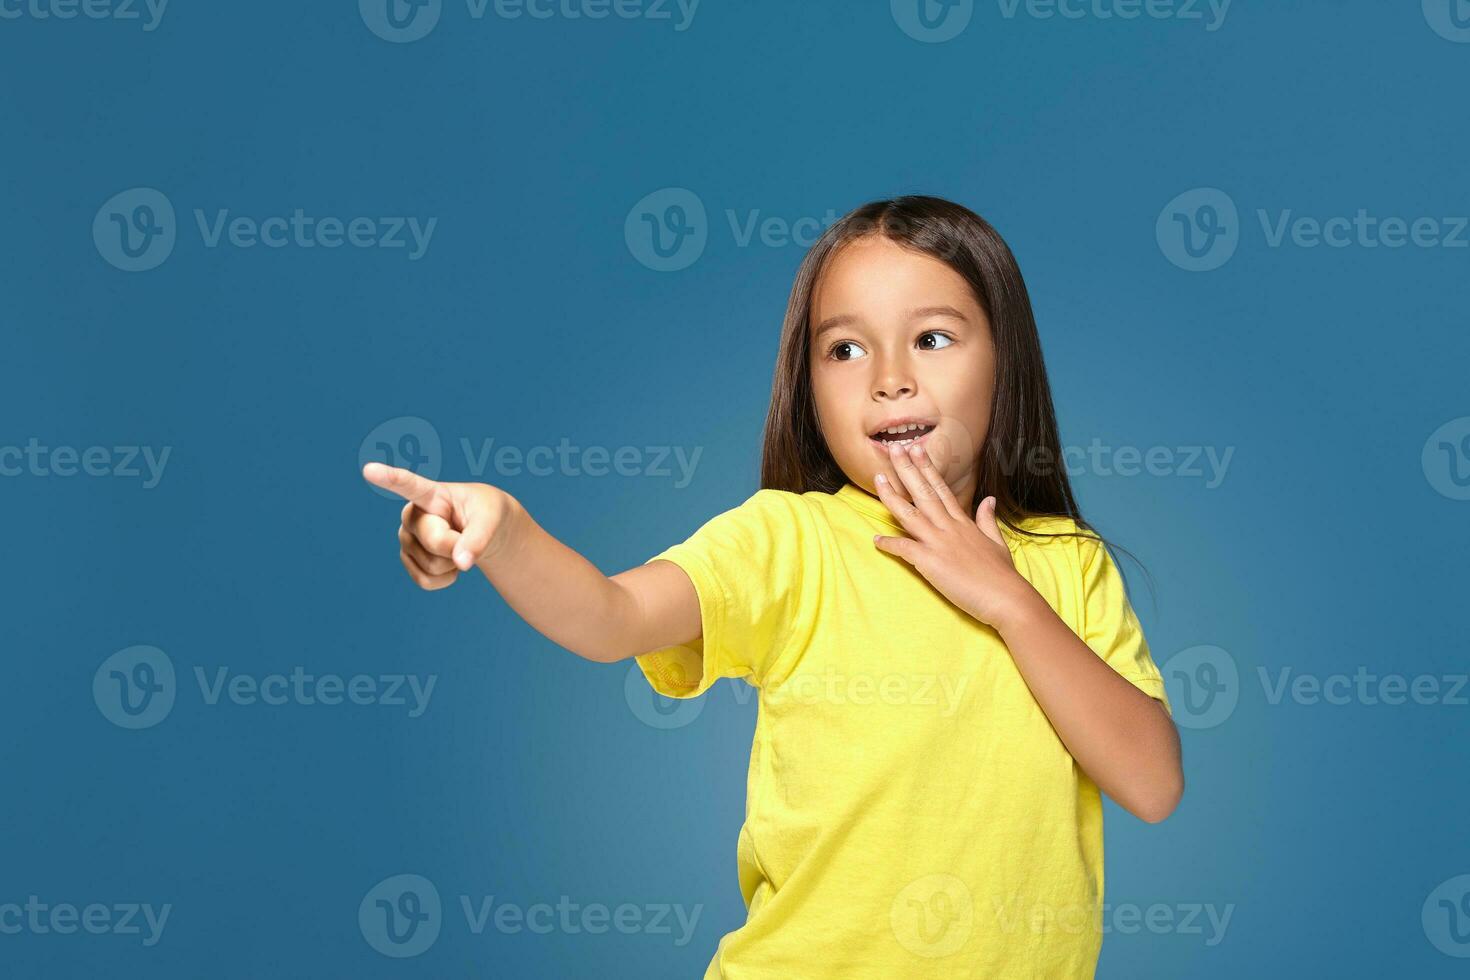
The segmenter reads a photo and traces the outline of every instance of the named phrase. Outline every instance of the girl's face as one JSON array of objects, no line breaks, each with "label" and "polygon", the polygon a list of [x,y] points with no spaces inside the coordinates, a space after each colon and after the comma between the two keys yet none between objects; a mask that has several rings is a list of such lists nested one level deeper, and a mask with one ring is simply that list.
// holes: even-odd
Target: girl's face
[{"label": "girl's face", "polygon": [[[852,483],[874,494],[876,474],[883,473],[901,489],[885,439],[918,439],[962,506],[973,513],[977,459],[987,431],[994,386],[995,357],[989,322],[965,279],[938,258],[904,248],[882,235],[873,233],[842,245],[812,289],[810,374],[819,425],[832,456]],[[881,431],[911,421],[922,426],[894,436]]]}]

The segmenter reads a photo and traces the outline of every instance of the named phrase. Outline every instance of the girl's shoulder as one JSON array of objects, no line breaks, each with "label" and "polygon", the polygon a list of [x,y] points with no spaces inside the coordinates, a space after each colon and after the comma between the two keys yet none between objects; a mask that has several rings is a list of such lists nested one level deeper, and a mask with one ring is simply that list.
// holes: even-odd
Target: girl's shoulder
[{"label": "girl's shoulder", "polygon": [[1039,535],[1065,535],[1090,533],[1079,527],[1074,519],[1065,515],[1030,515],[1015,523],[1021,531]]},{"label": "girl's shoulder", "polygon": [[1016,522],[1014,526],[1000,525],[1003,538],[1012,543],[1013,548],[1043,548],[1075,557],[1089,556],[1100,540],[1096,532],[1081,526],[1071,517],[1064,515],[1031,515]]}]

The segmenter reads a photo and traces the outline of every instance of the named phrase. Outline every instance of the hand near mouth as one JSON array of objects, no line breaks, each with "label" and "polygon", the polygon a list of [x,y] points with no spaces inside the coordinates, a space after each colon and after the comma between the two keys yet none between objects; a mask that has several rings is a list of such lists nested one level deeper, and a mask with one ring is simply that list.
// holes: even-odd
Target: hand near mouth
[{"label": "hand near mouth", "polygon": [[973,520],[963,510],[921,443],[907,448],[893,447],[888,454],[903,487],[894,486],[881,472],[876,479],[878,497],[912,537],[875,536],[875,546],[908,562],[946,598],[981,622],[1000,630],[1009,616],[1023,612],[1028,602],[1040,597],[1016,569],[995,518],[995,497],[987,496],[980,504]]}]

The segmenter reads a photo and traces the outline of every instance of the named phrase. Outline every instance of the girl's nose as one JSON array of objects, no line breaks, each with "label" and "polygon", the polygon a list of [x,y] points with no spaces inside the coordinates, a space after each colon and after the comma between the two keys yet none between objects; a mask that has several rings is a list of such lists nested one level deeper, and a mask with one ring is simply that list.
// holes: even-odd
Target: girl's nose
[{"label": "girl's nose", "polygon": [[903,372],[891,370],[887,370],[878,376],[874,386],[873,396],[880,398],[891,398],[912,396],[914,392],[914,383],[911,376]]}]

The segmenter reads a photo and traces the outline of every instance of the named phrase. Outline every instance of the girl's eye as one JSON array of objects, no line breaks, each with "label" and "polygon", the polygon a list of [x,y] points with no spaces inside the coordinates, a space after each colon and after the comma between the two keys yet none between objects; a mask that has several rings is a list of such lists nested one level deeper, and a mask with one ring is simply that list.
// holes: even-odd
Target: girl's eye
[{"label": "girl's eye", "polygon": [[[842,341],[833,345],[829,350],[828,355],[831,359],[840,361],[853,359],[863,353],[862,347],[851,341]],[[936,350],[945,348],[954,342],[952,338],[944,334],[930,331],[921,335],[918,343],[921,350]],[[860,354],[844,356],[841,353],[846,348],[860,352]],[[930,345],[925,344],[926,338],[933,338],[934,343]]]}]

